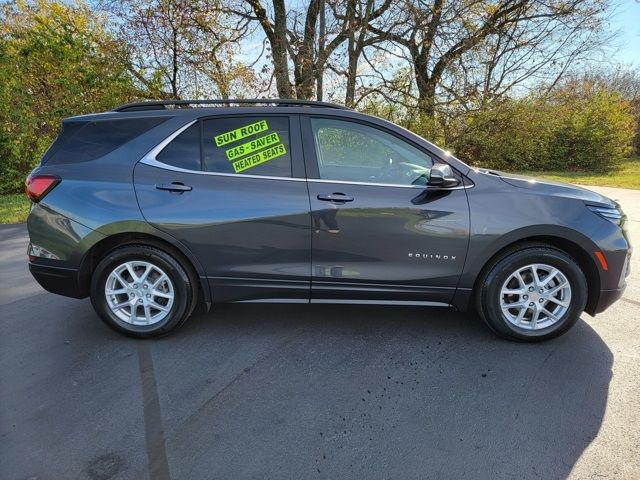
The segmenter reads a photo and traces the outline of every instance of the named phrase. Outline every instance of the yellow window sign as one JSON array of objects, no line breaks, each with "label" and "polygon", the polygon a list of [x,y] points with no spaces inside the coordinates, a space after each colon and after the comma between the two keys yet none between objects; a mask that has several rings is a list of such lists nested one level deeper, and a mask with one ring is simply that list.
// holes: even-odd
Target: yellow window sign
[{"label": "yellow window sign", "polygon": [[256,166],[278,157],[285,155],[287,153],[284,145],[281,143],[272,147],[252,155],[247,156],[232,163],[235,173],[238,173]]},{"label": "yellow window sign", "polygon": [[266,120],[260,120],[260,121],[223,133],[214,137],[215,145],[219,147],[267,130],[269,128]]},{"label": "yellow window sign", "polygon": [[234,161],[243,156],[257,151],[269,146],[279,143],[280,139],[278,133],[274,132],[260,137],[232,148],[226,150],[225,152],[229,161]]}]

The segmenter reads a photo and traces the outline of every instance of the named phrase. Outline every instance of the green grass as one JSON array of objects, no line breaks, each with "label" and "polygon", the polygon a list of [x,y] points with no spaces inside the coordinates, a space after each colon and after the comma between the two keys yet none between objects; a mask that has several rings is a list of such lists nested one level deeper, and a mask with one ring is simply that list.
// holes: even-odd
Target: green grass
[{"label": "green grass", "polygon": [[29,212],[30,203],[24,193],[14,194],[0,195],[0,224],[7,224],[24,222]]},{"label": "green grass", "polygon": [[640,157],[636,157],[623,162],[617,170],[603,174],[551,171],[516,172],[523,175],[570,183],[598,186],[614,187],[634,189],[640,189]]}]

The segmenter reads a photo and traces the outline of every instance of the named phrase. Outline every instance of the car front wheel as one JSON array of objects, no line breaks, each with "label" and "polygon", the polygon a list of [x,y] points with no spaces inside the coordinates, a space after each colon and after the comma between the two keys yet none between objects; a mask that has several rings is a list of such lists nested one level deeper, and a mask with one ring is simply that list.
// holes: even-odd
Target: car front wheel
[{"label": "car front wheel", "polygon": [[530,245],[507,252],[498,258],[487,270],[481,282],[478,298],[478,308],[480,315],[491,329],[498,334],[509,339],[525,341],[542,341],[561,335],[574,325],[585,308],[587,297],[587,283],[584,275],[578,264],[565,252],[546,245]]}]

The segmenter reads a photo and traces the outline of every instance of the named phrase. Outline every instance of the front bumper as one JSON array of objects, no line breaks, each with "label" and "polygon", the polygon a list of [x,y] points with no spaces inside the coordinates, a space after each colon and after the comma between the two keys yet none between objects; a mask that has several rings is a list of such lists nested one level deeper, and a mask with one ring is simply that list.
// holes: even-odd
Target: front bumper
[{"label": "front bumper", "polygon": [[608,290],[601,290],[597,303],[592,311],[587,312],[593,315],[604,312],[606,309],[622,297],[625,290],[626,286],[620,289]]},{"label": "front bumper", "polygon": [[32,275],[39,284],[46,290],[52,293],[75,298],[85,298],[88,294],[86,287],[83,287],[80,281],[79,270],[47,265],[36,264],[29,262],[29,269]]},{"label": "front bumper", "polygon": [[604,312],[604,311],[623,296],[627,285],[626,278],[630,275],[631,263],[631,255],[633,250],[629,242],[626,228],[622,228],[622,235],[616,238],[620,244],[617,249],[607,250],[603,251],[608,263],[608,268],[600,272],[600,288],[596,302],[590,301],[586,312],[592,315]]}]

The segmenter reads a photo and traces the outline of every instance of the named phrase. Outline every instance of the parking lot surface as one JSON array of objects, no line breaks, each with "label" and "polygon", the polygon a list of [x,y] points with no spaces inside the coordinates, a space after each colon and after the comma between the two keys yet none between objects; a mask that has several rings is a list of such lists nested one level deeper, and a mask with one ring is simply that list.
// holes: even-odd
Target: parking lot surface
[{"label": "parking lot surface", "polygon": [[[585,314],[572,331],[554,341],[533,345],[512,343],[495,338],[476,318],[449,310],[412,307],[301,305],[224,305],[193,318],[175,334],[158,340],[136,341],[114,333],[96,317],[88,300],[73,300],[44,292],[30,276],[26,264],[26,226],[0,226],[0,479],[303,479],[387,479],[640,478],[640,256],[636,253],[626,297],[595,319]],[[594,189],[620,201],[630,217],[631,243],[640,244],[640,191]]]}]

